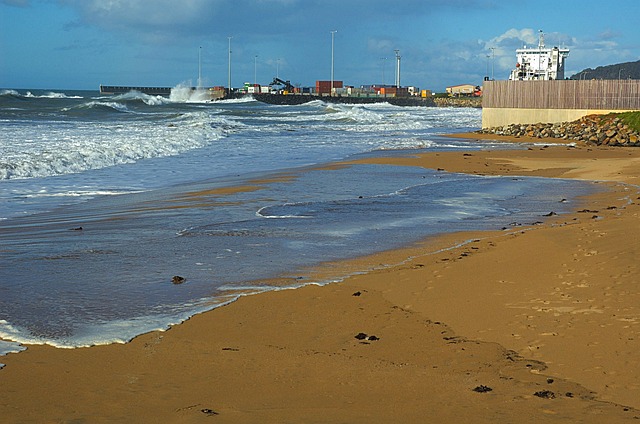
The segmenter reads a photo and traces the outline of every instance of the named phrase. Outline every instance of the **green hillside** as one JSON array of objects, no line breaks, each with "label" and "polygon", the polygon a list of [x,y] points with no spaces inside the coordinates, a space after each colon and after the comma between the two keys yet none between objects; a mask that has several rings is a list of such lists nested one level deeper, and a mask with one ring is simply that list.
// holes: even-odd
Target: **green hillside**
[{"label": "green hillside", "polygon": [[598,67],[594,69],[588,68],[570,77],[569,79],[577,80],[584,79],[601,79],[605,80],[626,79],[640,79],[640,59],[639,61],[623,63]]}]

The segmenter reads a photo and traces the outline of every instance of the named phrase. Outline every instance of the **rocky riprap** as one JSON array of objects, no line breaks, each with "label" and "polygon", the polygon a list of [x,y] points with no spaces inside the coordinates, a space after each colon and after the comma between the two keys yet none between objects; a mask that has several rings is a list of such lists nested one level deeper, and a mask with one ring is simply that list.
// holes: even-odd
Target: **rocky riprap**
[{"label": "rocky riprap", "polygon": [[434,97],[433,100],[437,107],[450,107],[473,108],[482,108],[482,97]]},{"label": "rocky riprap", "polygon": [[515,137],[554,138],[582,142],[592,145],[625,146],[640,146],[640,134],[614,115],[588,115],[576,121],[559,123],[515,124],[499,127],[487,128],[477,131],[480,133],[502,135]]}]

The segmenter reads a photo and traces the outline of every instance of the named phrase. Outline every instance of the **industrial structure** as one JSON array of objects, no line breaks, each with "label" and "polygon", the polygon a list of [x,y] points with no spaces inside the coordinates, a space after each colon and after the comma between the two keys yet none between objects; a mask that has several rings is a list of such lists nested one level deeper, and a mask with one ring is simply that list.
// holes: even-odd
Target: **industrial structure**
[{"label": "industrial structure", "polygon": [[540,80],[560,80],[564,79],[564,62],[569,53],[569,49],[556,47],[548,48],[545,46],[544,33],[540,29],[539,36],[539,42],[537,48],[524,48],[516,50],[517,59],[515,68],[511,72],[509,79],[515,81],[519,80],[523,81]]},{"label": "industrial structure", "polygon": [[481,87],[476,85],[470,84],[459,84],[461,85],[448,86],[446,89],[447,94],[452,97],[479,97],[482,95],[482,91]]}]

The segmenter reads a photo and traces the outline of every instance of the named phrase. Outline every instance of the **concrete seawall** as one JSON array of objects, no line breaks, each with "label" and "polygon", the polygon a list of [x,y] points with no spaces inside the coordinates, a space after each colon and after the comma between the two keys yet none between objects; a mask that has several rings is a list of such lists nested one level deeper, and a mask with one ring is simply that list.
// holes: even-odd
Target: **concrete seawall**
[{"label": "concrete seawall", "polygon": [[602,115],[610,113],[619,113],[632,110],[600,109],[536,109],[514,108],[491,108],[483,107],[482,116],[482,128],[489,128],[505,126],[515,124],[557,123],[575,121],[585,116],[595,114]]}]

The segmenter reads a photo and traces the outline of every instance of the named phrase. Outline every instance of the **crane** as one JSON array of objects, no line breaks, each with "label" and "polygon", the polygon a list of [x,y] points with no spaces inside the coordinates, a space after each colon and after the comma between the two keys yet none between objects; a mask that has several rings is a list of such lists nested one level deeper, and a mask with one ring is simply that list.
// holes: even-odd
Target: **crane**
[{"label": "crane", "polygon": [[285,87],[282,89],[290,92],[294,91],[294,86],[289,82],[291,81],[285,81],[277,77],[275,77],[271,83],[268,85],[272,86],[277,85],[281,85]]}]

